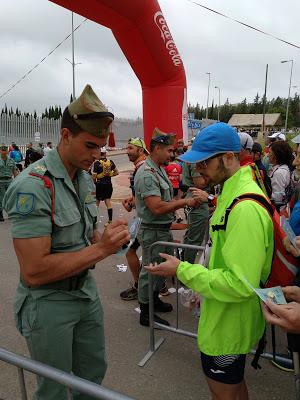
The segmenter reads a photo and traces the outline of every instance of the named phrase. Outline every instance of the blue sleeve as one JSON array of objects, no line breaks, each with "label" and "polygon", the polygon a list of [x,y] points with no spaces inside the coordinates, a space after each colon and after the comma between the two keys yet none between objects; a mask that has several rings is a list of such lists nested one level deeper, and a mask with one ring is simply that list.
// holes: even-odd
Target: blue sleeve
[{"label": "blue sleeve", "polygon": [[293,209],[292,213],[290,217],[290,224],[296,236],[300,236],[300,200],[298,200],[295,205]]}]

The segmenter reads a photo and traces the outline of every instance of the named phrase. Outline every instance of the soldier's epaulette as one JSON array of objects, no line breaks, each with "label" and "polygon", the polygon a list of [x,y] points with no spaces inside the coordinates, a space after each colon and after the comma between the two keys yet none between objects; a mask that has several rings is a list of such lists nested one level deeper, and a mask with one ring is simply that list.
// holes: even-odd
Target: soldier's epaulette
[{"label": "soldier's epaulette", "polygon": [[[33,167],[35,168],[32,168],[30,175],[36,176],[34,174],[41,175],[39,176],[44,176],[44,175],[47,170],[47,168],[43,165],[39,164],[37,165]],[[31,174],[32,172],[33,174]]]},{"label": "soldier's epaulette", "polygon": [[157,171],[152,167],[146,166],[145,165],[144,171],[150,171],[154,173]]}]

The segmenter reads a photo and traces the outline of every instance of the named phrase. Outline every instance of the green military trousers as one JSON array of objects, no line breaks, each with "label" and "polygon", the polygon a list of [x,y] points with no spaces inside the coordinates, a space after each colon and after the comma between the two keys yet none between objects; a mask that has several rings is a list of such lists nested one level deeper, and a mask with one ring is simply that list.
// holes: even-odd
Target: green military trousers
[{"label": "green military trousers", "polygon": [[2,203],[3,203],[3,199],[6,191],[12,180],[1,180],[0,178],[0,212],[3,208]]},{"label": "green military trousers", "polygon": [[[191,245],[201,246],[205,235],[205,233],[208,227],[208,204],[203,204],[198,208],[192,209],[188,216],[187,223],[188,221],[188,227],[184,236],[183,243]],[[197,253],[197,250],[188,249],[184,249],[182,256],[182,259],[189,262],[193,264],[195,261]]]},{"label": "green military trousers", "polygon": [[[173,254],[173,250],[171,247],[161,246],[156,246],[153,250],[151,255],[150,252],[150,245],[158,241],[163,241],[172,242],[173,240],[172,234],[169,229],[161,230],[157,229],[157,225],[155,225],[155,229],[141,228],[139,233],[138,238],[142,248],[142,268],[139,276],[138,289],[138,298],[139,302],[145,304],[149,303],[149,287],[148,272],[143,268],[151,263],[159,263],[164,260],[158,255],[161,253]],[[159,291],[162,287],[164,283],[164,277],[154,276],[153,274],[153,285],[154,291]]]},{"label": "green military trousers", "polygon": [[[19,312],[16,316],[17,326],[21,333],[25,337],[32,359],[39,361],[46,364],[81,377],[95,383],[100,384],[105,375],[107,364],[106,364],[102,306],[98,297],[94,300],[72,296],[61,292],[43,297],[35,298],[29,294]],[[38,387],[33,397],[34,400],[68,400],[66,387],[42,377],[38,377]],[[74,391],[73,400],[90,400],[94,398]]]}]

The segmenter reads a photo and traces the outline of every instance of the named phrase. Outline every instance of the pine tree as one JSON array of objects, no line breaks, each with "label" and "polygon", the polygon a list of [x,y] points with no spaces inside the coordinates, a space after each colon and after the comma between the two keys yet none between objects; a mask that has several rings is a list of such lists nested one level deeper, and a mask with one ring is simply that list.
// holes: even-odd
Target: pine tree
[{"label": "pine tree", "polygon": [[199,119],[201,118],[200,109],[199,103],[197,103],[194,110],[195,115],[195,119]]}]

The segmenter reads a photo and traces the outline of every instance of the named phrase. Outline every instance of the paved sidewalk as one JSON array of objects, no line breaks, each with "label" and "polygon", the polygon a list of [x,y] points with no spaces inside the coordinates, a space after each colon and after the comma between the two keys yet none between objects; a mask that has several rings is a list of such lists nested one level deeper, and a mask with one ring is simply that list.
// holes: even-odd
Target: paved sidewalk
[{"label": "paved sidewalk", "polygon": [[112,200],[116,202],[120,202],[125,198],[131,196],[131,190],[129,187],[129,179],[130,171],[121,171],[118,176],[114,177],[113,180],[113,191]]}]

